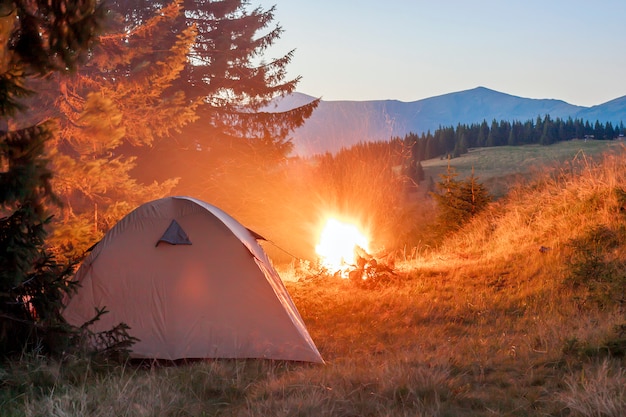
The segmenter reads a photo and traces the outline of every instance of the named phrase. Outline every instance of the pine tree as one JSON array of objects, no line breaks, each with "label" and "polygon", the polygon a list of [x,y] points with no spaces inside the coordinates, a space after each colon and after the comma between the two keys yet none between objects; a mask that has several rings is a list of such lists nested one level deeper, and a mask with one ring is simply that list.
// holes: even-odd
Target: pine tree
[{"label": "pine tree", "polygon": [[[318,100],[288,112],[269,112],[267,106],[277,97],[293,93],[300,78],[286,79],[286,67],[292,59],[294,51],[290,51],[282,57],[266,61],[263,54],[279,39],[283,29],[278,25],[272,26],[275,8],[263,10],[260,6],[251,10],[246,0],[183,0],[185,15],[180,15],[171,31],[177,34],[192,25],[197,29],[197,35],[187,63],[175,85],[191,97],[203,101],[203,106],[199,109],[203,133],[200,137],[189,139],[179,135],[180,144],[194,149],[198,143],[204,148],[215,146],[215,142],[236,139],[253,140],[248,146],[259,144],[272,147],[282,157],[292,149],[288,138],[288,133],[303,122],[317,105]],[[113,1],[113,7],[136,21],[144,21],[151,4],[141,0]]]},{"label": "pine tree", "polygon": [[455,168],[450,165],[450,160],[448,157],[448,163],[446,173],[439,175],[440,181],[435,183],[436,191],[431,193],[436,202],[439,209],[437,218],[437,222],[441,231],[454,230],[463,222],[465,210],[464,203],[459,197],[462,183],[456,178],[458,175]]},{"label": "pine tree", "polygon": [[491,127],[489,131],[485,145],[487,147],[499,146],[498,139],[498,124],[495,118],[492,122]]},{"label": "pine tree", "polygon": [[549,145],[554,144],[557,140],[557,127],[554,122],[549,115],[546,115],[542,124],[543,124],[541,136],[539,142],[542,145]]},{"label": "pine tree", "polygon": [[473,167],[470,176],[463,181],[459,190],[459,198],[467,204],[464,205],[466,209],[465,212],[466,215],[463,219],[463,223],[481,212],[488,204],[492,200],[491,196],[484,185],[478,181],[478,177],[475,176]]},{"label": "pine tree", "polygon": [[33,93],[26,88],[29,80],[49,76],[54,72],[65,73],[75,70],[92,44],[103,20],[104,10],[94,1],[35,1],[15,0],[11,4],[3,3],[0,8],[0,27],[2,43],[0,47],[0,113],[3,129],[0,133],[0,352],[7,355],[29,349],[48,350],[62,349],[68,335],[68,328],[59,313],[63,296],[68,290],[65,278],[70,272],[70,267],[58,264],[45,249],[46,227],[49,217],[46,207],[55,201],[51,189],[51,174],[45,154],[46,143],[52,139],[57,129],[56,122],[45,120],[29,125],[22,123],[17,113],[26,110],[25,97]]},{"label": "pine tree", "polygon": [[[293,56],[293,50],[281,57],[266,61],[264,54],[280,37],[283,28],[273,24],[274,9],[249,8],[248,2],[239,0],[210,1],[206,0],[184,0],[185,18],[179,22],[179,28],[194,24],[198,33],[190,58],[176,86],[194,98],[202,99],[203,105],[198,109],[199,121],[190,125],[172,141],[161,142],[157,153],[148,154],[140,161],[147,170],[156,161],[166,157],[187,162],[184,173],[174,163],[169,175],[182,176],[180,188],[195,195],[213,195],[223,184],[212,180],[234,172],[246,183],[256,181],[262,169],[272,169],[284,162],[292,147],[289,134],[309,117],[319,101],[315,100],[305,105],[286,112],[273,112],[271,104],[276,98],[292,93],[301,77],[290,79],[286,78],[286,68]],[[141,15],[141,1],[130,0],[124,3],[119,2],[120,8]],[[198,177],[205,180],[201,183],[197,182]]]},{"label": "pine tree", "polygon": [[176,179],[165,179],[160,183],[142,184],[131,174],[136,165],[136,158],[130,155],[136,147],[150,147],[155,141],[168,136],[196,118],[195,112],[199,102],[188,99],[183,92],[172,87],[184,68],[195,33],[195,27],[188,27],[173,37],[169,36],[170,28],[182,12],[179,2],[174,2],[156,11],[154,15],[135,27],[124,18],[112,20],[108,32],[100,37],[92,59],[74,77],[58,80],[59,89],[55,104],[61,123],[61,131],[50,150],[56,176],[53,182],[54,189],[64,203],[62,212],[58,213],[51,241],[63,256],[80,256],[123,216],[140,204],[168,194],[176,184]]},{"label": "pine tree", "polygon": [[461,134],[459,139],[455,146],[453,153],[453,157],[458,157],[468,152],[468,145],[467,136],[464,130]]},{"label": "pine tree", "polygon": [[[303,123],[317,105],[318,99],[291,112],[275,113],[259,111],[269,105],[274,98],[293,93],[301,77],[286,80],[286,69],[294,54],[293,50],[281,57],[267,61],[259,59],[279,38],[283,31],[279,25],[271,26],[274,19],[275,6],[265,11],[259,7],[249,10],[247,1],[237,0],[225,0],[217,2],[206,0],[185,0],[185,8],[197,17],[192,20],[199,32],[193,60],[205,65],[187,65],[189,79],[194,87],[199,87],[197,95],[206,99],[207,105],[203,109],[215,133],[224,134],[230,137],[256,139],[278,150],[281,156],[291,151],[291,144],[287,139],[289,132]],[[225,55],[224,50],[230,51]]]},{"label": "pine tree", "polygon": [[490,132],[488,124],[487,124],[486,120],[482,120],[484,121],[480,124],[479,130],[477,135],[476,146],[477,147],[482,147],[486,146],[487,138]]},{"label": "pine tree", "polygon": [[[192,98],[203,101],[198,110],[198,121],[187,126],[171,140],[157,142],[154,150],[140,155],[138,161],[140,174],[146,179],[161,175],[167,177],[181,177],[175,192],[192,195],[208,200],[236,214],[244,221],[241,211],[253,207],[263,210],[275,210],[266,194],[267,184],[280,177],[280,170],[288,163],[287,158],[292,149],[290,133],[307,119],[318,104],[319,99],[285,112],[274,111],[272,105],[275,100],[294,91],[301,77],[287,78],[286,69],[292,58],[293,51],[275,59],[266,60],[265,53],[280,37],[283,28],[273,23],[274,9],[250,8],[248,1],[234,0],[211,1],[205,0],[184,0],[185,15],[172,30],[177,31],[194,24],[198,33],[189,61],[174,87],[183,90]],[[140,20],[144,14],[142,1],[130,0],[123,4],[118,2],[120,9]],[[161,167],[157,173],[155,166]]]},{"label": "pine tree", "polygon": [[603,125],[597,120],[596,121],[594,125],[593,132],[594,138],[600,140],[605,139],[605,130]]},{"label": "pine tree", "polygon": [[428,130],[425,140],[426,144],[425,145],[425,156],[424,154],[425,159],[430,159],[436,157],[440,155],[439,151],[437,147],[436,141],[432,134]]},{"label": "pine tree", "polygon": [[464,224],[484,209],[492,199],[484,185],[478,182],[478,178],[474,174],[474,169],[469,177],[462,181],[457,180],[458,173],[450,164],[449,159],[446,174],[440,175],[441,180],[436,185],[438,192],[431,193],[437,203],[439,211],[437,218],[438,225],[442,233],[459,229]]}]

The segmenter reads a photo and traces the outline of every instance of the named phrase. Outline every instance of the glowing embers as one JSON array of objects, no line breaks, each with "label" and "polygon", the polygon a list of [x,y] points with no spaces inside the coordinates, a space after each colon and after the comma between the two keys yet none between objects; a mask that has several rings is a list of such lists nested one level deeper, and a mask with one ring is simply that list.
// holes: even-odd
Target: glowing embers
[{"label": "glowing embers", "polygon": [[367,253],[369,244],[369,240],[355,225],[341,222],[333,218],[329,218],[320,235],[319,243],[316,247],[316,252],[319,256],[321,265],[330,272],[334,273],[340,271],[343,277],[347,278],[348,270],[354,268],[360,251]]}]

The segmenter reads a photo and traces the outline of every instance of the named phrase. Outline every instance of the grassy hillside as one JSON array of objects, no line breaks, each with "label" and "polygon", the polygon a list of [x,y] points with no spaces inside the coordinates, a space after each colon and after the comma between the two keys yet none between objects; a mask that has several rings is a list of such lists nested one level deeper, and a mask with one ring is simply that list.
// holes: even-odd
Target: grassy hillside
[{"label": "grassy hillside", "polygon": [[[510,185],[521,179],[536,175],[547,168],[554,168],[561,165],[574,163],[579,160],[599,158],[604,152],[619,151],[624,146],[624,141],[580,140],[573,140],[558,143],[550,146],[535,145],[519,146],[507,146],[487,148],[477,148],[459,157],[450,160],[450,165],[454,167],[461,178],[465,177],[470,174],[473,167],[480,181],[484,183],[498,196],[504,195]],[[444,158],[437,158],[421,162],[427,179],[432,176],[435,181],[439,180],[438,176],[446,171],[448,160]]]},{"label": "grassy hillside", "polygon": [[[511,185],[509,193],[435,251],[397,260],[394,276],[371,285],[295,270],[300,280],[286,285],[325,361],[325,366],[251,360],[217,360],[170,367],[139,368],[128,365],[101,368],[75,357],[60,363],[29,358],[0,370],[0,408],[3,416],[442,416],[626,416],[626,318],[623,306],[626,298],[626,153],[617,149],[603,157],[585,148],[584,158],[573,145],[567,156],[554,148],[513,149],[508,166],[516,167],[529,161],[533,151],[544,156],[555,149],[554,160],[568,161],[549,170],[536,168],[534,177],[527,177],[523,185]],[[461,172],[474,166],[480,176],[491,160],[503,161],[487,151],[476,151],[454,161]],[[435,161],[427,161],[426,171],[438,169]]]}]

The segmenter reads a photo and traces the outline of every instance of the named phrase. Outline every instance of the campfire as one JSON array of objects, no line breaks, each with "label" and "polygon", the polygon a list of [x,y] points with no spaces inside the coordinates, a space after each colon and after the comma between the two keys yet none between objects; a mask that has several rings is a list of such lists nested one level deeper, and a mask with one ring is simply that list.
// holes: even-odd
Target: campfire
[{"label": "campfire", "polygon": [[319,256],[321,265],[330,271],[343,271],[356,264],[356,256],[355,249],[360,248],[366,252],[368,252],[369,240],[355,225],[342,222],[332,218],[328,220],[321,233],[319,243],[316,247],[316,252]]},{"label": "campfire", "polygon": [[320,234],[319,242],[315,248],[322,268],[326,269],[330,274],[362,284],[367,281],[371,283],[378,282],[382,278],[390,278],[391,275],[395,275],[393,271],[393,265],[389,265],[388,260],[384,262],[370,254],[370,240],[356,225],[340,221],[334,218],[329,218]]}]

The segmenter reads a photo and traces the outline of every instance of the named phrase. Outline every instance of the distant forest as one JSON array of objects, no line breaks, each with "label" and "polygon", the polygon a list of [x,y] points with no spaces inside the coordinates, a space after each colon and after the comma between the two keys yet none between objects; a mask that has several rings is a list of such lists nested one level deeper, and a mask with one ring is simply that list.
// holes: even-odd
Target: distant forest
[{"label": "distant forest", "polygon": [[502,146],[513,146],[533,144],[549,145],[562,141],[577,139],[592,139],[609,140],[624,136],[625,130],[623,123],[615,127],[610,121],[604,124],[597,121],[592,125],[589,121],[569,118],[565,120],[559,118],[553,119],[547,114],[545,117],[523,122],[496,121],[495,119],[489,124],[485,119],[482,123],[467,125],[459,123],[456,127],[441,127],[433,133],[429,131],[420,135],[409,133],[403,138],[394,138],[403,142],[405,146],[410,148],[410,159],[413,164],[417,164],[421,161],[441,156],[456,157],[468,152],[471,148]]}]

